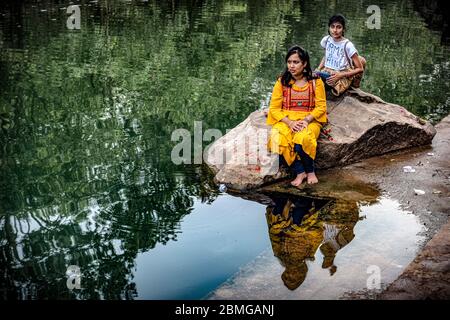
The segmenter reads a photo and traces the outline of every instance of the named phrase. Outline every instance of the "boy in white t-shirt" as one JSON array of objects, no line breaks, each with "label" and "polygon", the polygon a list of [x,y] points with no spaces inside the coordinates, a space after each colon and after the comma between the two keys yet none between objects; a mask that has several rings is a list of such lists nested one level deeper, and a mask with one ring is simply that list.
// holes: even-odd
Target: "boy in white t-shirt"
[{"label": "boy in white t-shirt", "polygon": [[315,72],[332,88],[332,93],[337,96],[341,94],[351,86],[358,88],[360,83],[366,63],[365,59],[359,55],[353,43],[344,37],[345,25],[345,18],[341,15],[335,15],[330,18],[328,23],[329,29],[328,31],[329,35],[324,37],[321,41],[321,45],[325,50],[325,54],[318,68],[319,72]]}]

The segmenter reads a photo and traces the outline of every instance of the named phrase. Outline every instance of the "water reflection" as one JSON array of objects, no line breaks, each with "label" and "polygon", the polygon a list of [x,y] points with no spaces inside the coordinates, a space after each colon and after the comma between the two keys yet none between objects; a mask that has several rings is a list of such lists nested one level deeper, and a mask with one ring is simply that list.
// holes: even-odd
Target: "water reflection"
[{"label": "water reflection", "polygon": [[359,210],[356,201],[330,200],[305,197],[295,197],[279,196],[272,197],[273,203],[267,207],[266,215],[273,252],[285,269],[281,275],[284,285],[291,290],[297,289],[305,280],[308,270],[307,261],[314,261],[318,248],[323,256],[322,269],[328,269],[331,276],[338,270],[334,262],[337,252],[351,241],[354,237],[353,229],[359,218]]},{"label": "water reflection", "polygon": [[[420,233],[425,229],[417,217],[402,209],[398,201],[384,197],[378,198],[378,201],[367,201],[358,196],[359,200],[328,202],[320,211],[311,226],[317,226],[298,233],[297,237],[269,234],[271,248],[259,255],[219,287],[208,295],[208,299],[272,299],[279,300],[295,299],[337,299],[347,296],[348,293],[367,289],[368,272],[374,265],[381,269],[381,288],[385,287],[397,278],[415,257],[424,238]],[[266,210],[271,213],[274,202]]]},{"label": "water reflection", "polygon": [[[177,241],[178,235],[181,231],[179,226],[181,218],[190,213],[193,205],[192,193],[198,195],[205,202],[212,201],[217,194],[214,183],[207,179],[202,181],[200,177],[208,177],[208,173],[201,173],[206,168],[198,167],[196,171],[199,179],[186,189],[166,189],[164,197],[157,197],[148,192],[154,186],[155,181],[147,181],[142,185],[131,182],[110,188],[108,193],[99,193],[95,196],[84,197],[82,190],[73,190],[73,199],[57,198],[55,205],[47,205],[44,189],[38,186],[32,191],[33,207],[18,211],[15,216],[6,212],[0,215],[0,269],[2,273],[0,280],[0,287],[4,293],[3,298],[16,299],[34,299],[38,298],[63,299],[75,298],[84,299],[132,299],[137,297],[136,284],[133,279],[133,271],[137,254],[153,249],[158,243],[163,245],[170,241]],[[66,270],[69,265],[81,266],[82,274],[82,290],[69,291],[66,286]],[[47,191],[55,196],[56,192],[50,185]]]}]

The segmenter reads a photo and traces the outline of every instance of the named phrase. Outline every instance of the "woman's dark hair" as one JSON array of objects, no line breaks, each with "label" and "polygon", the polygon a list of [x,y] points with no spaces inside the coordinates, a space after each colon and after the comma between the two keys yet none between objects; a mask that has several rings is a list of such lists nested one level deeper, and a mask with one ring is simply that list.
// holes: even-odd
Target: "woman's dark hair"
[{"label": "woman's dark hair", "polygon": [[[304,63],[306,62],[306,65],[303,71],[304,75],[308,81],[312,80],[313,78],[309,55],[307,51],[301,47],[296,45],[292,47],[288,50],[288,51],[285,58],[285,62],[287,65],[288,58],[292,55],[296,53],[297,53],[301,61]],[[281,85],[286,86],[290,87],[291,86],[290,81],[294,79],[286,66],[285,70],[281,76]]]},{"label": "woman's dark hair", "polygon": [[328,34],[330,34],[329,29],[330,25],[334,23],[339,23],[342,25],[343,29],[343,36],[346,29],[346,20],[344,16],[340,14],[337,14],[330,17],[328,24]]}]

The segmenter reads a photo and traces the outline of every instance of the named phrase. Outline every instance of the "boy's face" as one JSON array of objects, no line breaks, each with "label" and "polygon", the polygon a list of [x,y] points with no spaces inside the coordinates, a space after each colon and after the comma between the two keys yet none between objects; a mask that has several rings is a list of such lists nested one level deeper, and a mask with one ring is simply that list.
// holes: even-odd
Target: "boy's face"
[{"label": "boy's face", "polygon": [[344,35],[343,34],[344,29],[341,23],[337,22],[335,22],[330,25],[329,30],[330,33],[333,38],[339,38]]}]

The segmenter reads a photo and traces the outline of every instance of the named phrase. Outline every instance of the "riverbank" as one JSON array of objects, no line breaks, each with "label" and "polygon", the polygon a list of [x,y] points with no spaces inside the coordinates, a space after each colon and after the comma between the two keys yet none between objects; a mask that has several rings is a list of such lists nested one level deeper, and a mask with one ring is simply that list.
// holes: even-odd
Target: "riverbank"
[{"label": "riverbank", "polygon": [[[450,299],[450,200],[450,116],[446,116],[436,127],[438,133],[433,141],[431,153],[435,156],[428,156],[428,153],[421,152],[415,153],[415,161],[423,163],[423,169],[418,170],[417,174],[405,179],[399,179],[400,185],[391,189],[398,190],[401,186],[405,187],[406,194],[410,194],[407,188],[408,183],[421,184],[426,192],[423,196],[403,196],[410,199],[409,205],[413,208],[417,208],[416,213],[424,220],[428,221],[429,227],[428,236],[434,235],[414,260],[405,270],[402,275],[387,288],[378,298],[385,299]],[[436,232],[434,230],[441,228]]]},{"label": "riverbank", "polygon": [[[415,148],[408,151],[401,151],[370,159],[339,169],[329,170],[318,175],[326,175],[328,179],[341,174],[357,177],[366,182],[376,184],[382,192],[398,200],[404,209],[417,216],[426,228],[423,235],[427,241],[421,243],[423,247],[416,257],[398,278],[392,283],[380,294],[375,298],[382,299],[448,299],[450,295],[450,195],[450,116],[448,116],[436,125],[437,133],[433,140],[431,147],[425,147]],[[368,293],[361,293],[350,294],[347,298],[369,298]],[[404,166],[411,166],[416,172],[404,172]],[[421,194],[420,190],[426,193]]]}]

